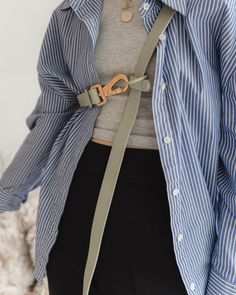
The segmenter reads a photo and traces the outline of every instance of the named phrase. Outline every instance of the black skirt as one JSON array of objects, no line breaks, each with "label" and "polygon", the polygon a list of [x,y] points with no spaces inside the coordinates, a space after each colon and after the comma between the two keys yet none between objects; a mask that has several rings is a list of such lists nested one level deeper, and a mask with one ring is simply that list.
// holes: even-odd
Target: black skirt
[{"label": "black skirt", "polygon": [[[167,196],[165,180],[158,150],[126,148],[105,228],[98,259],[91,285],[89,295],[183,295],[187,293],[178,268],[174,254],[170,220],[169,206]],[[47,276],[50,295],[82,294],[83,278],[84,270],[88,252],[90,234],[95,208],[111,147],[89,141],[79,161],[72,180],[64,210],[59,225],[59,230],[56,241],[50,252],[47,268]]]}]

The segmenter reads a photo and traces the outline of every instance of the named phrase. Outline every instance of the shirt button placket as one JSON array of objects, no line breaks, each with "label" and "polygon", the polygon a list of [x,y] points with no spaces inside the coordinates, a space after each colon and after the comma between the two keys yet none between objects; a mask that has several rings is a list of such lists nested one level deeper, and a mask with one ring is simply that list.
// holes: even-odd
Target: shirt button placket
[{"label": "shirt button placket", "polygon": [[[170,136],[164,136],[163,138],[163,142],[168,145],[172,142],[172,140]],[[176,239],[178,243],[182,242],[183,238],[184,238],[183,233],[180,232],[179,235],[178,233]],[[180,192],[178,187],[177,187],[172,190],[173,197],[174,196],[179,196],[179,192]],[[165,91],[166,87],[166,83],[162,82],[164,83],[161,83],[160,88],[162,94]],[[178,211],[176,211],[176,214],[178,214],[177,212],[179,212],[177,208],[179,207],[174,208]],[[193,290],[193,285],[190,286],[191,290]],[[175,214],[174,211],[173,214]]]},{"label": "shirt button placket", "polygon": [[[181,247],[184,236],[183,232],[179,231],[181,232],[177,233],[176,240],[179,246],[180,247]],[[161,94],[160,98],[164,93],[166,89],[166,83],[162,82],[159,87],[160,87],[160,94]],[[172,142],[172,140],[170,136],[167,135],[163,137],[163,142],[168,145]],[[172,195],[175,197],[179,196],[180,195],[180,191],[178,187],[175,187],[172,191]],[[191,291],[194,291],[196,289],[196,285],[195,283],[190,281],[190,283],[189,287]],[[172,208],[176,210],[177,211],[173,211],[173,214],[180,214],[179,208],[180,210],[180,208],[178,204],[177,203],[175,208]],[[164,40],[166,39],[166,35],[165,34],[161,34],[160,36],[160,40]]]}]

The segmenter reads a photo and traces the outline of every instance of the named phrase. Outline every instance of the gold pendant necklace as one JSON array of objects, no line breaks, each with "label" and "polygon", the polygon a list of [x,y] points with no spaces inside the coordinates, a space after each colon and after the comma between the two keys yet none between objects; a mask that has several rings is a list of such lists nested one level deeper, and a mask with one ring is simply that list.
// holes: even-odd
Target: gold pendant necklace
[{"label": "gold pendant necklace", "polygon": [[122,22],[130,22],[132,20],[133,16],[133,13],[130,9],[129,11],[130,4],[132,0],[128,0],[125,5],[125,6],[121,8],[123,10],[121,14],[121,18]]}]

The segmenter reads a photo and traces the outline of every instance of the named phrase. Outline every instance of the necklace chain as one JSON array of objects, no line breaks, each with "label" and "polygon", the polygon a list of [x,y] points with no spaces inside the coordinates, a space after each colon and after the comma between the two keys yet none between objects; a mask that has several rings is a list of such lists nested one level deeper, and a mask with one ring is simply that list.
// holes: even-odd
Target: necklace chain
[{"label": "necklace chain", "polygon": [[132,0],[128,0],[127,2],[126,0],[126,3],[124,7],[122,9],[130,7],[130,2],[131,4]]}]

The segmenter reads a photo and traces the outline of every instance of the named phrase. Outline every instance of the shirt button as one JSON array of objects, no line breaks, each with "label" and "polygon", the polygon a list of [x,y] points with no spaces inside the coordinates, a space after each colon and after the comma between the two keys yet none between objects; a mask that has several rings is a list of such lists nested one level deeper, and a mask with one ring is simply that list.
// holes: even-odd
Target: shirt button
[{"label": "shirt button", "polygon": [[190,289],[193,290],[194,290],[196,286],[195,283],[192,282],[190,285]]},{"label": "shirt button", "polygon": [[150,6],[150,4],[146,2],[146,3],[143,4],[143,6],[144,10],[148,10]]},{"label": "shirt button", "polygon": [[173,190],[173,195],[178,195],[179,193],[179,189],[177,188]]},{"label": "shirt button", "polygon": [[177,238],[178,241],[181,241],[183,238],[183,234],[179,234]]},{"label": "shirt button", "polygon": [[165,40],[166,38],[166,34],[162,33],[161,35],[160,33],[159,39],[161,40]]},{"label": "shirt button", "polygon": [[166,143],[170,143],[171,140],[170,137],[166,136],[165,138],[164,136],[164,142]]},{"label": "shirt button", "polygon": [[160,88],[163,92],[165,90],[166,86],[166,84],[164,82],[163,84],[161,84]]}]

